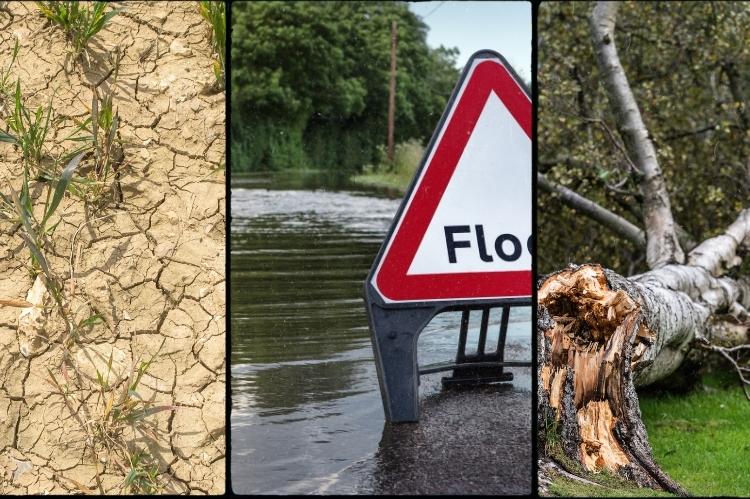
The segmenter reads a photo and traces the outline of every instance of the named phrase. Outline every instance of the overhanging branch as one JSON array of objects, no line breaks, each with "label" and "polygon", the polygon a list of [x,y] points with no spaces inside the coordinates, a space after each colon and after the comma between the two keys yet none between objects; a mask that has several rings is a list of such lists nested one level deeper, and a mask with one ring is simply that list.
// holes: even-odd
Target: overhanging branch
[{"label": "overhanging branch", "polygon": [[562,202],[571,208],[585,215],[598,222],[634,243],[640,248],[646,248],[646,240],[644,232],[638,227],[627,220],[573,191],[563,186],[550,181],[542,174],[538,172],[537,177],[537,184],[546,191],[557,194]]}]

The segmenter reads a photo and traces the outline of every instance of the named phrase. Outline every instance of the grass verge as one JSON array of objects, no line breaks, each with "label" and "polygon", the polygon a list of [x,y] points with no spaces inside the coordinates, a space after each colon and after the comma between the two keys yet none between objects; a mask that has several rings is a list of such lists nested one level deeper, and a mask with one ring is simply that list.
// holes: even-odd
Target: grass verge
[{"label": "grass verge", "polygon": [[639,488],[622,483],[601,483],[601,485],[592,485],[580,482],[561,476],[557,476],[550,487],[550,493],[555,496],[576,497],[671,497],[672,494],[661,492],[646,488]]},{"label": "grass verge", "polygon": [[413,139],[395,146],[393,163],[389,164],[385,158],[384,150],[380,151],[378,164],[366,166],[361,174],[355,175],[350,179],[353,183],[362,187],[380,190],[389,190],[404,194],[418,167],[424,153],[424,148],[417,140]]}]

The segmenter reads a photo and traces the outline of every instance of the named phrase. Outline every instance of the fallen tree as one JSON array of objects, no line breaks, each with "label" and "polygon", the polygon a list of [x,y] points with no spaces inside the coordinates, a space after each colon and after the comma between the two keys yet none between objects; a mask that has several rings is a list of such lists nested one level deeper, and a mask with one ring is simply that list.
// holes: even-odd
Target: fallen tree
[{"label": "fallen tree", "polygon": [[609,103],[641,194],[644,231],[615,213],[540,175],[538,186],[557,195],[559,200],[641,247],[645,245],[648,272],[627,277],[596,264],[574,265],[541,278],[538,284],[538,338],[539,426],[543,445],[553,431],[556,444],[563,455],[590,472],[609,470],[636,484],[686,495],[686,491],[659,468],[653,457],[641,416],[636,388],[663,380],[675,372],[693,351],[716,352],[735,368],[750,401],[748,367],[741,363],[742,354],[750,351],[747,323],[750,305],[750,278],[734,273],[750,247],[750,209],[744,209],[721,235],[707,239],[686,253],[685,238],[681,238],[672,215],[669,196],[652,142],[618,56],[614,34],[618,3],[599,2],[590,15],[590,32]]}]

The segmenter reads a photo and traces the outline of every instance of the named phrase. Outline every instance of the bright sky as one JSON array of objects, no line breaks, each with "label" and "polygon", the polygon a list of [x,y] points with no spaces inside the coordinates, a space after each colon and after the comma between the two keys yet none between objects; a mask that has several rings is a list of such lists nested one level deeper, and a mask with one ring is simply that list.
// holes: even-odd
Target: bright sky
[{"label": "bright sky", "polygon": [[433,47],[443,45],[447,47],[456,47],[461,51],[456,64],[461,68],[475,51],[482,49],[492,49],[502,54],[520,76],[530,84],[531,66],[531,2],[475,1],[428,1],[410,3],[410,8],[415,14],[419,15],[430,28],[427,37],[428,44]]}]

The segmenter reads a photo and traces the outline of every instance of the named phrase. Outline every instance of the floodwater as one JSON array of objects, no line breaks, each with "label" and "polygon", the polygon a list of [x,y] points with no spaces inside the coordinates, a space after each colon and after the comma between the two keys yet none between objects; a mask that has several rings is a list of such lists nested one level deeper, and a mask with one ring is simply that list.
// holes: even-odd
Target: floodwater
[{"label": "floodwater", "polygon": [[[389,426],[385,425],[362,293],[363,282],[399,204],[398,200],[337,186],[338,190],[313,189],[319,180],[291,183],[256,179],[234,182],[231,195],[231,269],[232,483],[234,492],[245,494],[371,493],[384,491],[371,477],[381,474],[389,440]],[[437,316],[419,338],[418,353],[420,366],[452,360],[456,352],[460,314],[453,312]],[[507,341],[506,360],[530,360],[530,307],[512,308]],[[517,376],[510,390],[530,399],[530,368],[510,369]],[[421,381],[420,398],[440,396],[439,373]],[[468,345],[476,344],[481,312],[472,315]],[[499,329],[500,310],[491,313],[491,331]],[[439,413],[440,398],[432,400]],[[489,333],[489,352],[493,335]]]}]

